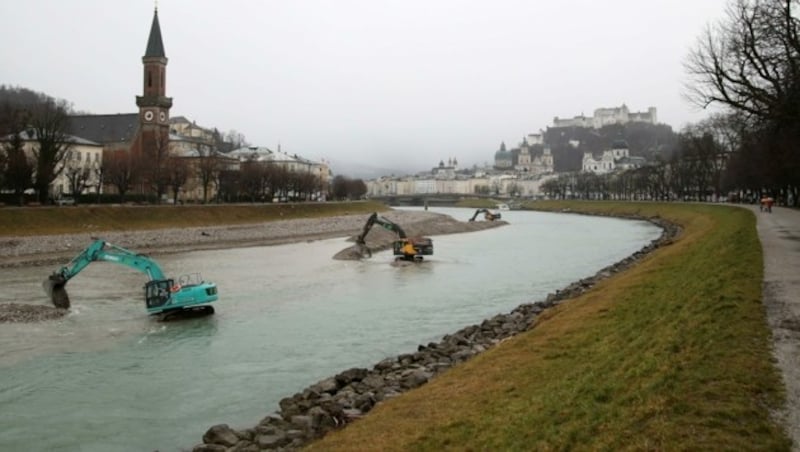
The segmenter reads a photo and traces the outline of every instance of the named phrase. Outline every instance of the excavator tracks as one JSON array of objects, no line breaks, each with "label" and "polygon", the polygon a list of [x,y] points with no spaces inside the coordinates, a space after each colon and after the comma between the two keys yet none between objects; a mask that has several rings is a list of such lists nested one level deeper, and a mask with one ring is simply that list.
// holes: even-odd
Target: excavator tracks
[{"label": "excavator tracks", "polygon": [[155,314],[160,322],[166,322],[187,319],[203,317],[211,315],[215,312],[214,307],[206,305],[207,306],[201,306],[186,308],[170,310]]}]

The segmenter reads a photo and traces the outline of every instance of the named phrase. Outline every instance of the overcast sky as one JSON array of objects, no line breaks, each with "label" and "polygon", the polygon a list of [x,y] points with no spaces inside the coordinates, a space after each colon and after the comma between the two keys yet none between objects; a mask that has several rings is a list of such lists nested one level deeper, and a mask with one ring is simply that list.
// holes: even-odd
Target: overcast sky
[{"label": "overcast sky", "polygon": [[[591,115],[595,108],[626,105],[634,112],[657,106],[659,120],[677,129],[706,116],[682,98],[687,79],[682,64],[707,25],[723,18],[726,0],[327,0],[160,0],[157,9],[167,58],[167,95],[173,97],[171,116],[183,115],[203,126],[238,130],[254,145],[277,148],[309,158],[330,160],[335,173],[354,167],[424,170],[454,156],[462,167],[491,161],[502,140],[511,148],[527,134],[546,128],[555,116]],[[136,112],[135,96],[142,94],[142,57],[144,53],[155,4],[152,0],[0,0],[0,84],[25,87],[70,101],[77,110],[100,114]]]}]

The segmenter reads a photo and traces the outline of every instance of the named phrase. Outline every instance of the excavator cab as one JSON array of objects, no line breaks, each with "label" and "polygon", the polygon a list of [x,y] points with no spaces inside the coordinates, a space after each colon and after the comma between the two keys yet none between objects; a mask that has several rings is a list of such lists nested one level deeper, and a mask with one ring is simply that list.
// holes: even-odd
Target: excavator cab
[{"label": "excavator cab", "polygon": [[433,255],[433,246],[431,238],[419,237],[415,237],[413,238],[405,238],[397,240],[393,242],[393,255],[395,255],[397,259],[412,260],[418,261],[422,260],[424,255]]},{"label": "excavator cab", "polygon": [[156,280],[150,281],[145,284],[145,302],[148,309],[158,308],[165,305],[169,301],[172,287],[174,287],[174,283],[173,279],[167,279],[165,280]]}]

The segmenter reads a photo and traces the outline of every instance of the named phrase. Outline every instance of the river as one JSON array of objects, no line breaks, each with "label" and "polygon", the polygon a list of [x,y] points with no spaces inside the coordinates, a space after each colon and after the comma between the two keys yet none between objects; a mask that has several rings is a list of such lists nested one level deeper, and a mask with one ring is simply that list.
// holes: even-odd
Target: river
[{"label": "river", "polygon": [[[0,451],[177,451],[198,444],[207,427],[222,422],[237,428],[253,426],[266,415],[277,410],[279,400],[349,367],[368,367],[386,357],[416,351],[416,345],[440,340],[442,336],[527,302],[535,301],[636,251],[660,235],[660,229],[646,222],[553,213],[502,211],[508,226],[470,233],[434,236],[435,254],[418,265],[394,267],[390,250],[363,261],[337,261],[331,257],[350,244],[342,238],[285,245],[196,252],[159,256],[158,261],[169,274],[197,271],[218,284],[220,297],[213,316],[161,324],[146,315],[142,293],[143,275],[106,262],[91,265],[67,285],[73,305],[70,314],[60,321],[33,324],[1,324],[0,333]],[[48,303],[40,284],[52,268],[2,269],[0,302]],[[462,220],[470,219],[475,209],[432,208]]]}]

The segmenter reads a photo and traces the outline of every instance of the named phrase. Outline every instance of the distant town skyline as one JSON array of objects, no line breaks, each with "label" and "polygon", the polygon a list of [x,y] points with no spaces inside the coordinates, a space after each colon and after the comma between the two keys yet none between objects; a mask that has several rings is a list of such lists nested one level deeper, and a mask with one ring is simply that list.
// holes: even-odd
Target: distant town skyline
[{"label": "distant town skyline", "polygon": [[[552,125],[552,119],[592,114],[595,109],[626,105],[634,112],[656,106],[659,120],[677,129],[706,116],[682,98],[686,77],[682,64],[706,26],[723,18],[726,0],[641,2],[620,0],[599,4],[585,0],[566,5],[504,0],[492,3],[443,1],[430,4],[425,2],[307,1],[280,3],[233,1],[223,5],[204,1],[163,0],[157,5],[170,69],[167,95],[174,99],[171,116],[185,116],[203,126],[239,131],[254,145],[265,146],[332,162],[332,167],[408,171],[427,169],[455,156],[462,167],[490,162],[501,141],[512,147],[525,136]],[[0,49],[0,83],[33,89],[71,102],[76,110],[99,114],[136,112],[135,98],[141,87],[141,59],[154,6],[153,2],[123,2],[111,8],[100,0],[34,0],[0,5],[0,14],[10,19],[0,30],[0,38],[11,44]]]}]

